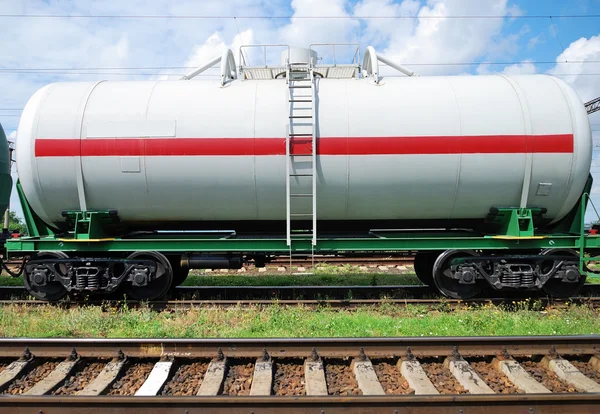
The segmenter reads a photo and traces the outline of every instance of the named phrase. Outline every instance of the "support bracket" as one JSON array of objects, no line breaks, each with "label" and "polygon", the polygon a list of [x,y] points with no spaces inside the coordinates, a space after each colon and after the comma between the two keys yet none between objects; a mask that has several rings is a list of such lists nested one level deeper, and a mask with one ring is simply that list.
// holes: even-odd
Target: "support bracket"
[{"label": "support bracket", "polygon": [[116,210],[106,210],[102,211],[63,211],[62,214],[66,219],[67,224],[74,233],[74,239],[81,240],[90,240],[104,238],[108,236],[106,230],[106,226],[118,224],[120,221]]},{"label": "support bracket", "polygon": [[53,230],[48,227],[34,211],[28,201],[22,188],[20,181],[17,181],[16,185],[17,195],[18,195],[23,212],[24,219],[27,229],[29,237],[37,237],[54,236],[55,234]]},{"label": "support bracket", "polygon": [[514,237],[516,238],[523,237],[534,237],[534,218],[539,217],[545,214],[546,210],[541,208],[491,208],[486,221],[496,226],[496,236]]}]

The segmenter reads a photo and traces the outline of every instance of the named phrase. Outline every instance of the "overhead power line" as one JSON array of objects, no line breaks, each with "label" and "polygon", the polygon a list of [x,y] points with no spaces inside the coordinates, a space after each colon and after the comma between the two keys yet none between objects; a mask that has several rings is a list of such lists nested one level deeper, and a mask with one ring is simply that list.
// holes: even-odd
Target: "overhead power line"
[{"label": "overhead power line", "polygon": [[95,18],[128,19],[386,19],[390,20],[399,19],[502,19],[506,18],[515,19],[523,19],[574,18],[578,19],[583,18],[600,18],[600,14],[580,14],[558,15],[449,15],[445,16],[433,15],[404,15],[398,16],[380,15],[330,16],[280,15],[272,16],[250,15],[230,16],[214,15],[113,15],[92,14],[88,15],[66,14],[62,15],[56,14],[0,14],[1,18],[80,18],[84,19]]},{"label": "overhead power line", "polygon": [[[137,72],[106,72],[84,71],[22,71],[17,70],[13,71],[0,71],[0,75],[3,74],[31,74],[58,75],[107,75],[130,76],[181,76],[185,74],[184,72],[178,73],[147,72],[143,73]],[[195,77],[207,76],[205,77],[218,76],[220,75],[216,74],[200,74]]]},{"label": "overhead power line", "polygon": [[46,71],[51,71],[56,70],[60,71],[73,70],[150,70],[154,69],[158,70],[167,69],[192,69],[196,66],[148,66],[146,67],[84,67],[62,68],[0,68],[0,71],[9,71],[13,70],[26,71],[31,71],[29,70],[37,71],[41,70]]},{"label": "overhead power line", "polygon": [[[146,67],[78,67],[66,68],[68,67],[56,68],[40,67],[12,68],[0,67],[0,72],[14,73],[35,72],[44,72],[89,71],[112,70],[184,70],[197,68],[194,66],[148,66]],[[600,60],[580,60],[576,61],[519,61],[489,62],[485,61],[479,62],[428,62],[420,63],[402,62],[404,66],[462,66],[491,65],[500,66],[505,65],[528,64],[540,65],[547,64],[594,64],[600,63]],[[216,66],[208,69],[219,69]]]},{"label": "overhead power line", "polygon": [[[90,75],[113,76],[184,76],[184,72],[175,73],[153,72],[142,72],[144,73],[137,72],[133,73],[129,72],[93,72],[71,71],[60,72],[56,71],[51,72],[39,71],[23,71],[1,72],[0,70],[0,77],[2,74],[37,75]],[[600,73],[557,73],[555,74],[547,74],[556,77],[581,76],[600,76]],[[209,77],[218,78],[219,74],[201,74],[196,77]],[[397,75],[384,75],[387,77],[394,77]],[[489,75],[499,74],[501,73],[489,73]],[[536,74],[546,74],[544,73],[533,73]],[[443,74],[438,76],[444,76]]]}]

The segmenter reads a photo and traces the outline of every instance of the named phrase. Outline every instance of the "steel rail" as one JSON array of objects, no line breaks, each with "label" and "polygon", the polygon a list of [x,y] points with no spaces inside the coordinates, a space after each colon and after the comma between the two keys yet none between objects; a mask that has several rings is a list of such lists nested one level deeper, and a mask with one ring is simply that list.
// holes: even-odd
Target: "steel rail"
[{"label": "steel rail", "polygon": [[[196,294],[200,297],[242,297],[246,294],[284,297],[296,296],[323,297],[338,297],[341,293],[345,298],[349,294],[361,296],[374,295],[384,295],[403,290],[412,295],[437,294],[433,287],[422,285],[385,285],[367,286],[355,285],[333,286],[309,285],[311,286],[295,285],[293,286],[177,286],[174,290],[176,295],[185,296]],[[0,294],[15,296],[28,293],[24,286],[0,286]],[[580,292],[582,296],[593,295],[600,295],[600,284],[585,284]],[[511,292],[507,291],[508,297],[543,297],[543,292],[538,294],[534,291]],[[499,293],[490,289],[489,292]]]},{"label": "steel rail", "polygon": [[[380,286],[179,286],[174,289],[173,298],[181,300],[205,300],[214,299],[236,301],[264,298],[271,300],[295,300],[299,298],[306,300],[321,300],[376,299],[382,298],[397,299],[402,299],[406,298],[419,299],[429,295],[437,296],[431,300],[450,301],[441,297],[433,288],[422,285],[382,285]],[[543,292],[507,292],[501,299],[507,300],[542,299],[547,299]],[[0,286],[0,297],[7,299],[27,296],[26,288],[19,286]],[[600,296],[600,284],[585,284],[577,299]],[[119,296],[114,295],[96,298],[92,296],[89,300],[81,301],[88,303],[123,299]],[[489,289],[484,296],[476,299],[482,301],[489,300],[496,301],[501,293]],[[72,299],[58,303],[69,303],[76,300]]]},{"label": "steel rail", "polygon": [[369,338],[271,338],[249,339],[245,338],[169,339],[98,339],[82,338],[78,339],[62,338],[45,339],[35,338],[0,338],[0,357],[20,357],[26,347],[37,357],[68,357],[74,348],[81,357],[115,357],[119,349],[128,357],[158,358],[165,357],[206,358],[216,357],[220,347],[227,357],[243,358],[252,357],[261,357],[265,348],[272,357],[286,358],[295,357],[309,357],[315,347],[321,357],[347,358],[359,355],[361,348],[371,358],[397,356],[405,356],[409,347],[414,357],[451,356],[456,348],[462,356],[498,355],[506,351],[513,356],[545,355],[551,352],[561,354],[600,354],[600,335],[583,335],[581,336],[519,336],[497,337],[391,337]]},{"label": "steel rail", "polygon": [[[422,285],[392,285],[370,286],[315,286],[179,286],[174,289],[174,296],[179,298],[186,297],[234,299],[265,297],[293,298],[297,297],[312,298],[328,297],[335,298],[346,298],[350,296],[357,296],[361,297],[390,295],[403,290],[405,294],[420,296],[433,293],[432,288]],[[27,295],[27,290],[22,286],[0,286],[0,297],[8,298]],[[110,295],[105,298],[110,299]]]},{"label": "steel rail", "polygon": [[[424,306],[454,309],[491,305],[523,306],[521,301],[515,304],[515,300],[511,298],[493,298],[461,300],[442,298],[420,299],[397,299],[382,298],[378,299],[305,299],[227,300],[163,300],[147,302],[143,301],[95,300],[48,302],[37,300],[0,300],[0,307],[12,305],[27,306],[56,306],[62,308],[71,308],[95,306],[105,309],[118,309],[124,306],[128,308],[149,308],[156,311],[173,310],[183,310],[199,308],[206,309],[222,309],[263,307],[276,305],[286,307],[325,307],[351,309],[369,306],[393,305],[397,307],[418,306]],[[575,297],[566,299],[542,297],[536,298],[530,303],[531,307],[565,306],[571,304],[587,304],[596,307],[600,305],[600,297]]]},{"label": "steel rail", "polygon": [[234,413],[277,414],[286,413],[297,414],[335,414],[339,413],[360,414],[371,412],[426,414],[455,414],[459,413],[486,414],[497,412],[514,413],[519,412],[535,414],[592,413],[597,412],[600,401],[598,394],[574,394],[464,395],[434,395],[422,396],[410,395],[394,396],[312,397],[308,396],[294,397],[269,396],[265,397],[240,396],[230,397],[225,396],[215,397],[136,397],[106,396],[92,397],[64,396],[59,397],[45,396],[38,397],[12,396],[0,399],[0,409],[15,414],[29,414],[33,413],[48,414],[161,414]]}]

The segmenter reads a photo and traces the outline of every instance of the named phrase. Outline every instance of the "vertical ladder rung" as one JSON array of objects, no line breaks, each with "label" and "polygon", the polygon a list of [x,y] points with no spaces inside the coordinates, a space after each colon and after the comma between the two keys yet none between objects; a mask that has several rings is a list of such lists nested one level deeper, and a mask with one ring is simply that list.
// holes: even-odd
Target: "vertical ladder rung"
[{"label": "vertical ladder rung", "polygon": [[[292,258],[292,235],[296,243],[300,240],[307,241],[307,236],[311,238],[313,254],[316,243],[316,164],[315,126],[313,119],[316,118],[316,109],[314,105],[315,95],[313,67],[309,64],[288,64],[287,73],[287,81],[289,93],[289,128],[286,140],[286,157],[291,160],[300,161],[300,157],[311,157],[311,164],[303,164],[310,167],[300,174],[291,170],[292,161],[286,161],[286,173],[287,177],[286,188],[287,203],[286,208],[286,232],[287,244],[290,250],[290,262]],[[292,177],[312,177],[312,190],[291,192]],[[312,228],[300,235],[296,233],[292,234],[292,218],[312,220]],[[292,213],[292,206],[300,201],[293,201],[304,198],[312,199],[312,212]],[[293,154],[290,149],[292,144],[304,144],[303,151],[308,149],[309,153]],[[309,94],[296,95],[292,92],[296,89],[310,89]],[[292,131],[300,125],[304,128],[300,131],[312,131],[309,133],[296,133]],[[302,103],[311,103],[300,108],[293,104]],[[299,143],[292,139],[303,137],[307,138]],[[296,210],[301,206],[297,203]],[[305,158],[302,162],[309,162]],[[306,122],[300,122],[302,118]],[[309,210],[303,207],[304,211]],[[302,240],[298,238],[304,236]],[[309,143],[310,147],[306,148]]]}]

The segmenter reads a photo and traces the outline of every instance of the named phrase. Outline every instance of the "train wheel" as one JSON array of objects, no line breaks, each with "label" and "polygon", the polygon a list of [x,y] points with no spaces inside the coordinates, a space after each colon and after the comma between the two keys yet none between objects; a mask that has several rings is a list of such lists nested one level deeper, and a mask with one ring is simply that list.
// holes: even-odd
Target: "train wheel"
[{"label": "train wheel", "polygon": [[[452,270],[451,265],[453,259],[472,256],[477,256],[478,254],[469,250],[448,250],[441,254],[436,260],[433,269],[433,278],[436,286],[441,293],[448,297],[456,299],[466,299],[471,298],[480,293],[484,286],[484,284],[477,280],[473,283],[460,283],[460,279],[456,278],[455,271]],[[476,276],[471,272],[464,275],[463,279]]]},{"label": "train wheel", "polygon": [[422,283],[429,286],[434,286],[435,284],[433,276],[433,271],[434,265],[439,253],[429,252],[418,252],[414,259],[414,269],[417,276]]},{"label": "train wheel", "polygon": [[[567,282],[557,278],[551,278],[543,285],[542,290],[550,296],[558,298],[568,298],[576,295],[581,289],[585,283],[586,279],[586,276],[579,273],[578,268],[574,269],[570,269],[572,277],[574,278],[578,277],[577,281],[571,282]],[[568,249],[547,249],[542,252],[541,255],[554,256],[575,256],[578,258],[579,255],[576,251]],[[541,265],[541,273],[546,274],[550,272],[557,263],[553,260],[543,261]]]},{"label": "train wheel", "polygon": [[153,280],[142,286],[136,286],[132,283],[125,284],[125,292],[127,296],[137,300],[155,300],[164,296],[169,290],[173,282],[173,270],[169,261],[165,256],[158,252],[136,252],[127,257],[128,259],[147,260],[153,261],[156,266],[156,274]]},{"label": "train wheel", "polygon": [[[44,280],[49,276],[43,272],[37,272],[29,273],[26,268],[23,274],[24,278],[24,285],[31,295],[38,299],[48,301],[57,301],[64,297],[68,292],[66,288],[59,281],[52,281]],[[40,252],[31,259],[34,260],[46,260],[55,258],[60,259],[68,258],[68,255],[63,252],[57,252],[49,251],[47,252]],[[54,267],[60,274],[66,276],[67,274],[67,267],[59,264]]]}]

